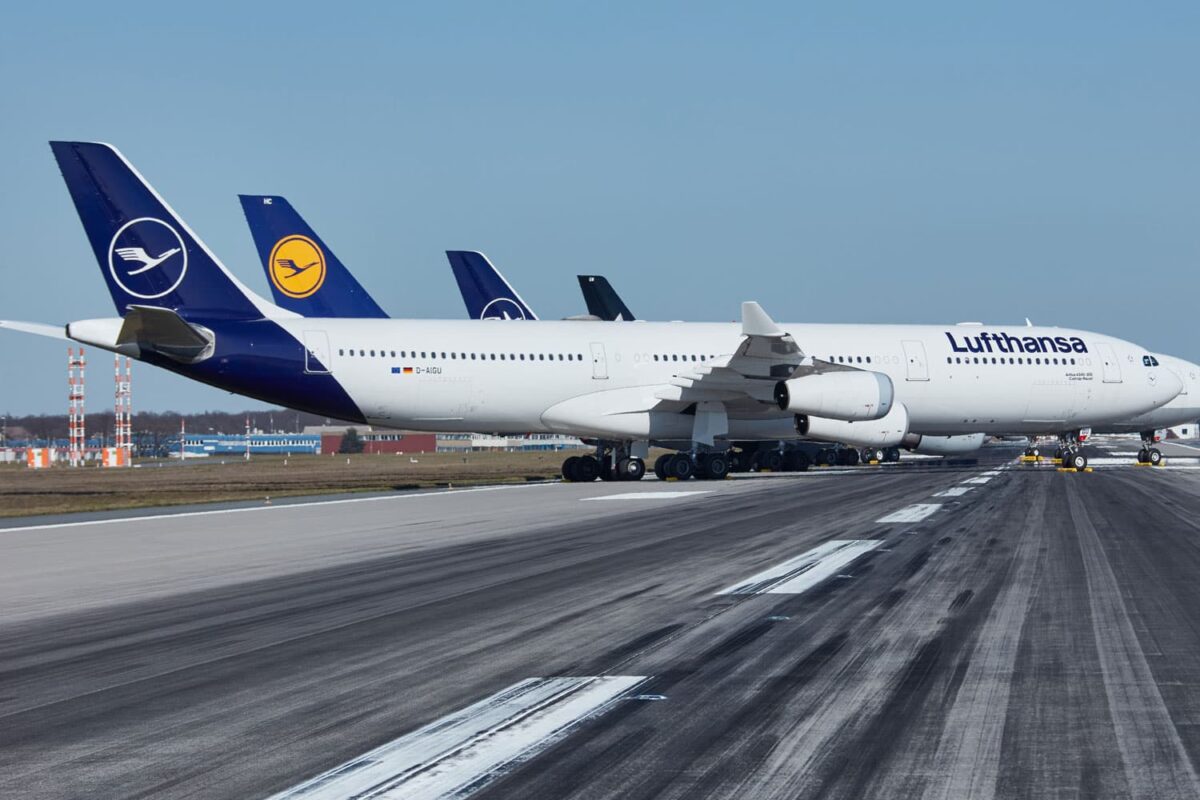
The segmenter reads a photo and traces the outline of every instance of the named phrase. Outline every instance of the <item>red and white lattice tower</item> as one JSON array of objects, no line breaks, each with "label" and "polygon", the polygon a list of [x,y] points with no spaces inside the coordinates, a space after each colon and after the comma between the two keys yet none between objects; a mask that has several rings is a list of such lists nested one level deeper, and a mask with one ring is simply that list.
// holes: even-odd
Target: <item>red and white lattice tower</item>
[{"label": "red and white lattice tower", "polygon": [[85,396],[84,386],[86,362],[84,348],[80,347],[77,354],[69,346],[68,351],[68,416],[69,464],[74,467],[83,465],[86,442],[84,402]]},{"label": "red and white lattice tower", "polygon": [[122,466],[130,466],[132,453],[132,405],[131,382],[131,359],[117,355],[114,360],[115,394],[114,445],[117,451],[117,465]]}]

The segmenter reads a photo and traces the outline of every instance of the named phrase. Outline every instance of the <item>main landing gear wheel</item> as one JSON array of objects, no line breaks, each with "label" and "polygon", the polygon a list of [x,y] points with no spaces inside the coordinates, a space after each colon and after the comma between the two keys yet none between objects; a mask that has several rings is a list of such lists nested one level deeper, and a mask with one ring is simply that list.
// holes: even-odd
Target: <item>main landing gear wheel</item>
[{"label": "main landing gear wheel", "polygon": [[1161,452],[1158,448],[1152,448],[1148,450],[1147,457],[1148,464],[1149,463],[1156,466],[1161,463],[1163,456]]},{"label": "main landing gear wheel", "polygon": [[660,480],[667,480],[666,464],[673,454],[663,454],[657,458],[654,464],[653,470],[656,476]]},{"label": "main landing gear wheel", "polygon": [[561,473],[564,480],[568,482],[575,482],[578,480],[576,476],[576,470],[580,457],[578,456],[570,456],[562,463]]},{"label": "main landing gear wheel", "polygon": [[696,471],[696,477],[701,479],[722,480],[726,477],[729,471],[729,461],[723,453],[709,453],[700,462]]},{"label": "main landing gear wheel", "polygon": [[783,454],[776,450],[772,450],[763,454],[760,462],[761,468],[773,472],[779,472],[783,470],[784,464]]},{"label": "main landing gear wheel", "polygon": [[600,475],[600,463],[594,456],[582,456],[575,466],[573,473],[573,480],[580,482],[593,482]]},{"label": "main landing gear wheel", "polygon": [[807,471],[810,465],[810,458],[806,452],[799,450],[793,450],[786,453],[784,466],[785,470],[790,472],[797,471]]},{"label": "main landing gear wheel", "polygon": [[1088,461],[1086,456],[1080,452],[1076,452],[1068,454],[1066,461],[1067,466],[1074,469],[1079,472],[1083,472],[1087,467]]},{"label": "main landing gear wheel", "polygon": [[616,476],[617,480],[628,481],[638,481],[642,479],[645,473],[645,464],[643,460],[639,458],[623,458],[618,460],[616,468]]},{"label": "main landing gear wheel", "polygon": [[694,466],[690,455],[682,453],[677,453],[669,456],[664,466],[664,471],[667,478],[673,478],[683,481],[690,479],[693,475],[694,471]]},{"label": "main landing gear wheel", "polygon": [[598,461],[599,465],[598,477],[603,481],[609,481],[618,480],[620,476],[616,473],[614,463],[611,456],[606,455]]}]

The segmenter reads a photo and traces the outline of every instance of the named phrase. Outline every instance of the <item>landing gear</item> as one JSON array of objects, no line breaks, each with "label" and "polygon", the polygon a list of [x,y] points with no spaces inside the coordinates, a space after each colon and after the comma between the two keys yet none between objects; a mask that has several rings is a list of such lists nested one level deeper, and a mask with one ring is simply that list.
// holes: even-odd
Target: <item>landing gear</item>
[{"label": "landing gear", "polygon": [[1145,464],[1149,464],[1156,466],[1161,464],[1163,457],[1162,452],[1157,448],[1147,448],[1143,447],[1138,454],[1138,463]]},{"label": "landing gear", "polygon": [[1150,464],[1156,466],[1160,465],[1163,458],[1163,454],[1158,448],[1154,446],[1160,439],[1160,431],[1141,431],[1142,446],[1138,454],[1138,462],[1142,464]]},{"label": "landing gear", "polygon": [[628,481],[638,481],[642,479],[646,470],[644,461],[639,458],[621,458],[616,462],[615,476],[617,480]]},{"label": "landing gear", "polygon": [[807,471],[811,462],[807,453],[801,450],[790,450],[785,454],[784,463],[784,469],[789,472],[796,471]]},{"label": "landing gear", "polygon": [[888,462],[900,462],[900,449],[897,447],[890,447],[885,450],[885,456],[884,460]]},{"label": "landing gear", "polygon": [[720,452],[699,454],[695,460],[695,477],[699,479],[722,480],[729,474],[729,462],[725,454]]},{"label": "landing gear", "polygon": [[565,482],[591,482],[599,478],[605,481],[639,480],[645,475],[645,464],[642,459],[628,455],[628,450],[616,446],[601,446],[597,447],[597,455],[575,456],[568,457],[562,464],[561,473]]},{"label": "landing gear", "polygon": [[1067,456],[1063,461],[1064,465],[1077,471],[1082,472],[1086,470],[1088,462],[1087,458],[1082,452],[1076,451],[1069,451]]},{"label": "landing gear", "polygon": [[695,468],[690,454],[684,453],[676,453],[666,457],[663,467],[665,478],[674,478],[681,481],[687,480],[693,476]]},{"label": "landing gear", "polygon": [[568,482],[574,482],[577,480],[576,476],[576,469],[580,460],[580,456],[570,456],[563,462],[561,470],[562,478]]},{"label": "landing gear", "polygon": [[871,463],[869,462],[881,463],[885,461],[883,449],[873,448],[864,448],[860,454],[861,462]]}]

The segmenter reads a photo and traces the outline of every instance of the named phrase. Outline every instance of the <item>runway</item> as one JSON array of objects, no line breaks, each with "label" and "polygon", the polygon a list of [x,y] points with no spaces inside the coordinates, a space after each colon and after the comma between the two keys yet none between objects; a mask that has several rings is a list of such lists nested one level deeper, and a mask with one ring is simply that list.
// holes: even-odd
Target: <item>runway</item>
[{"label": "runway", "polygon": [[528,486],[401,495],[270,508],[0,530],[0,797],[108,797],[836,798],[1197,797],[1200,756],[1200,522],[1200,471],[1116,466],[1081,475],[1016,465],[1011,449],[988,449],[975,467],[902,464],[708,482]]}]

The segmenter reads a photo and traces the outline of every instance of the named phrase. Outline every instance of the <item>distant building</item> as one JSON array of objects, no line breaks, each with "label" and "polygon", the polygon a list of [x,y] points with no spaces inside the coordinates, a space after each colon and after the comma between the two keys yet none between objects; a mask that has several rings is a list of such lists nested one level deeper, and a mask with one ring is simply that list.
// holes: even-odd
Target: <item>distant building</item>
[{"label": "distant building", "polygon": [[532,434],[521,436],[501,436],[486,434],[441,433],[437,435],[437,452],[476,452],[499,451],[505,452],[548,451],[582,448],[584,444],[577,438],[555,434]]},{"label": "distant building", "polygon": [[[251,454],[267,454],[290,455],[321,453],[321,436],[300,434],[250,432],[249,437],[249,450]],[[186,433],[183,442],[183,451],[187,457],[226,456],[244,455],[247,450],[247,435],[243,433],[235,434],[196,434]],[[162,446],[168,456],[178,457],[180,452],[180,440],[178,435],[167,439]]]},{"label": "distant building", "polygon": [[351,428],[355,429],[363,446],[362,454],[433,453],[437,448],[437,434],[393,429],[375,429],[370,426],[346,425],[335,426],[306,426],[304,430],[306,435],[317,435],[321,439],[321,453],[337,453],[347,430]]},{"label": "distant building", "polygon": [[1168,429],[1168,434],[1167,438],[1175,438],[1187,440],[1200,438],[1200,424],[1194,423],[1174,427]]}]

